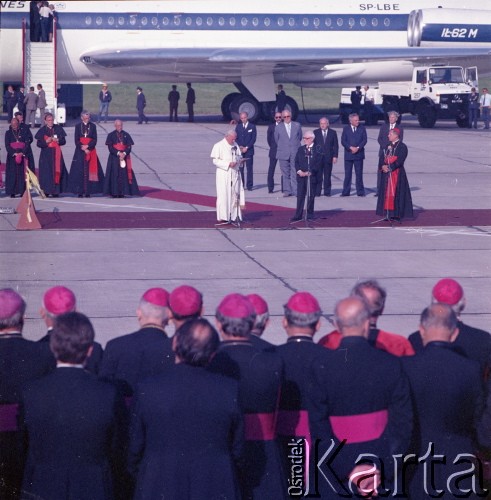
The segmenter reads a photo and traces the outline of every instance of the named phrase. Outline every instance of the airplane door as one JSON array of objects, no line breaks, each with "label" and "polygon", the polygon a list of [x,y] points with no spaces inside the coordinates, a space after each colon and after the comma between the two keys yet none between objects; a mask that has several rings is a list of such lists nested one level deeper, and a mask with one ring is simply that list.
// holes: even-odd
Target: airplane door
[{"label": "airplane door", "polygon": [[478,71],[477,67],[469,67],[465,68],[465,80],[468,84],[477,89],[478,89]]}]

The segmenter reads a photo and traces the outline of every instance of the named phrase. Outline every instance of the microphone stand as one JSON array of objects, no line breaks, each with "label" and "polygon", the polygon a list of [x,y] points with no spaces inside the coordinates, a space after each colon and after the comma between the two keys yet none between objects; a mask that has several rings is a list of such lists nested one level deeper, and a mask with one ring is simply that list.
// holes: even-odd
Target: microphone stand
[{"label": "microphone stand", "polygon": [[240,209],[240,203],[241,181],[242,183],[241,175],[240,166],[242,162],[241,155],[237,153],[237,146],[232,146],[232,161],[237,163],[235,167],[233,167],[237,173],[236,177],[235,184],[232,176],[231,179],[231,196],[230,200],[235,200],[236,207],[235,208],[235,219],[232,218],[232,204],[230,204],[230,208],[229,223],[237,227],[241,228]]}]

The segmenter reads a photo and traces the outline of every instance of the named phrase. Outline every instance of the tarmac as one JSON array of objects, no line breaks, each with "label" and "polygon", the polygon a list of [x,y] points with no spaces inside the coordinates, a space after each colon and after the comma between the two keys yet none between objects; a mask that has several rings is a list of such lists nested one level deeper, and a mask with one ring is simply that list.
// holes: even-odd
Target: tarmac
[{"label": "tarmac", "polygon": [[[24,296],[28,304],[24,335],[36,341],[46,332],[38,313],[44,290],[60,283],[75,291],[78,310],[88,315],[95,326],[97,340],[102,343],[138,328],[135,313],[140,297],[147,288],[159,286],[169,290],[186,283],[204,293],[204,315],[211,320],[220,301],[227,293],[260,293],[269,303],[271,320],[263,338],[279,344],[286,339],[282,324],[283,306],[294,292],[307,289],[317,297],[325,314],[317,339],[332,329],[328,321],[338,300],[345,297],[357,281],[376,277],[388,292],[386,307],[378,327],[407,336],[417,329],[420,312],[429,304],[432,286],[442,277],[453,277],[463,285],[467,301],[463,321],[490,331],[491,311],[491,196],[491,135],[488,130],[459,129],[453,122],[438,122],[434,129],[421,129],[414,119],[403,122],[409,153],[406,168],[417,217],[399,224],[377,223],[375,190],[379,127],[369,127],[364,174],[367,197],[340,197],[344,172],[342,152],[334,168],[332,196],[316,198],[316,222],[288,224],[295,210],[296,198],[282,198],[279,169],[277,165],[275,193],[268,194],[266,177],[269,160],[265,124],[259,125],[254,164],[254,190],[246,193],[247,205],[242,226],[215,226],[215,169],[210,158],[211,147],[232,127],[215,117],[199,117],[195,123],[170,123],[154,116],[148,125],[137,125],[134,117],[128,117],[123,128],[133,136],[133,167],[143,194],[141,198],[114,199],[97,196],[83,200],[71,195],[47,199],[33,198],[43,230],[16,231],[19,214],[0,214],[0,287],[12,287]],[[104,170],[108,154],[103,142],[113,123],[99,123],[99,155]],[[73,121],[64,126],[69,138],[62,151],[69,170],[73,153]],[[7,198],[0,190],[0,208],[15,208],[20,200]],[[303,129],[315,128],[319,116],[309,116],[309,124],[302,115]],[[0,131],[2,135],[8,128],[3,114]],[[341,135],[341,124],[335,121],[333,128]],[[33,146],[36,162],[40,151]],[[5,162],[5,149],[0,154]]]}]

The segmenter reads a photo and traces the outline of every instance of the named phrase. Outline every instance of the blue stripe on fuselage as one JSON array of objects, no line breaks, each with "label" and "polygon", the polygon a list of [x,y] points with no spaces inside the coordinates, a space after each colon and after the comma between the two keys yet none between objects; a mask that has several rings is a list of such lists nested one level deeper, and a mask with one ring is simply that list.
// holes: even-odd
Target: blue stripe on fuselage
[{"label": "blue stripe on fuselage", "polygon": [[[291,31],[314,32],[345,31],[362,32],[385,31],[407,31],[408,14],[338,14],[328,15],[306,14],[209,14],[141,13],[137,14],[125,13],[66,13],[61,10],[58,14],[59,27],[64,29],[93,30],[103,29],[108,30],[136,30],[180,31],[195,30],[218,31]],[[4,12],[1,16],[0,27],[4,29],[15,29],[20,27],[24,17],[29,22],[29,13]]]}]

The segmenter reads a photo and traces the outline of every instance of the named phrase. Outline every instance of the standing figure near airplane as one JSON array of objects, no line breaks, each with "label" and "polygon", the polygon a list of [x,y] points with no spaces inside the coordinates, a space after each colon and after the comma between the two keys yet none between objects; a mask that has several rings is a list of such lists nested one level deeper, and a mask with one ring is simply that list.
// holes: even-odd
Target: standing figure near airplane
[{"label": "standing figure near airplane", "polygon": [[365,197],[365,190],[363,180],[363,163],[365,156],[365,152],[364,148],[367,142],[367,135],[365,127],[359,123],[359,115],[353,112],[349,117],[350,124],[344,127],[341,138],[341,143],[345,150],[344,157],[345,179],[344,177],[343,190],[341,196],[350,196],[352,172],[354,166],[356,178],[356,191],[358,196]]},{"label": "standing figure near airplane", "polygon": [[[379,153],[379,157],[386,149],[390,142],[388,135],[391,130],[397,127],[399,131],[399,139],[402,143],[403,139],[403,135],[404,131],[402,125],[397,123],[399,119],[400,115],[397,111],[390,111],[387,113],[388,119],[388,123],[383,123],[380,128],[377,140],[380,146]],[[380,196],[381,171],[378,167],[377,169],[377,191],[376,196]]]},{"label": "standing figure near airplane", "polygon": [[7,121],[10,123],[13,117],[14,108],[17,103],[17,97],[12,85],[9,85],[3,96],[4,104],[6,106],[7,110]]},{"label": "standing figure near airplane", "polygon": [[280,113],[285,109],[287,100],[287,97],[282,84],[279,84],[277,87],[278,93],[277,91],[276,98],[276,111]]},{"label": "standing figure near airplane", "polygon": [[350,99],[352,106],[352,113],[354,113],[359,114],[360,112],[361,107],[361,103],[363,95],[361,91],[361,86],[357,85],[359,86],[356,86],[355,90],[351,92]]},{"label": "standing figure near airplane", "polygon": [[93,194],[98,193],[102,193],[104,184],[104,175],[102,169],[95,147],[97,143],[97,128],[95,124],[90,121],[90,113],[84,110],[81,114],[81,122],[76,125],[74,138],[75,142],[75,149],[68,181],[68,190],[80,197],[89,197]]},{"label": "standing figure near airplane", "polygon": [[479,95],[477,92],[475,87],[471,87],[471,93],[469,96],[468,115],[469,113],[469,128],[477,129],[477,122],[479,115]]},{"label": "standing figure near airplane", "polygon": [[314,145],[322,151],[322,164],[318,178],[316,196],[321,196],[322,186],[324,190],[324,196],[331,196],[331,188],[332,184],[331,179],[333,164],[337,162],[339,151],[338,137],[336,131],[329,127],[329,121],[327,117],[322,117],[319,121],[319,128],[314,130],[315,139],[314,140]]},{"label": "standing figure near airplane", "polygon": [[123,130],[123,122],[120,120],[114,120],[115,130],[108,135],[106,142],[110,153],[108,159],[105,177],[104,188],[104,194],[110,195],[114,198],[124,198],[125,195],[134,196],[140,196],[140,192],[138,186],[135,174],[132,167],[131,149],[134,143],[129,133]]},{"label": "standing figure near airplane", "polygon": [[169,92],[168,97],[170,114],[170,118],[169,121],[178,121],[178,105],[180,98],[180,94],[177,90],[177,86],[176,85],[172,85],[172,90]]},{"label": "standing figure near airplane", "polygon": [[102,116],[104,113],[105,117],[104,122],[107,122],[108,115],[109,105],[112,100],[112,95],[108,88],[108,84],[103,84],[102,89],[99,94],[99,100],[100,104],[99,108],[98,123],[102,120]]},{"label": "standing figure near airplane", "polygon": [[43,88],[42,84],[37,84],[38,95],[37,102],[37,107],[39,108],[40,114],[40,121],[42,121],[45,115],[47,104],[46,98],[46,94]]},{"label": "standing figure near airplane", "polygon": [[143,122],[148,123],[148,120],[145,114],[144,115],[144,110],[146,106],[146,100],[141,87],[137,87],[137,101],[136,106],[138,113],[138,124],[142,124]]},{"label": "standing figure near airplane", "polygon": [[194,112],[195,96],[195,92],[190,82],[188,82],[187,85],[188,90],[187,91],[186,101],[188,112],[188,122],[194,122]]},{"label": "standing figure near airplane", "polygon": [[37,141],[37,145],[41,150],[39,161],[39,179],[41,188],[48,197],[58,197],[60,193],[67,191],[68,172],[66,168],[62,152],[60,147],[66,144],[66,134],[63,128],[59,125],[54,125],[54,118],[51,113],[47,113],[44,117],[45,125],[39,129],[35,136]]},{"label": "standing figure near airplane", "polygon": [[237,137],[236,141],[239,147],[242,157],[245,161],[245,167],[247,174],[247,178],[245,181],[244,170],[244,165],[240,167],[242,182],[246,187],[248,191],[252,191],[253,187],[253,169],[254,147],[257,135],[256,126],[248,120],[248,112],[240,112],[240,122],[242,123],[237,124],[235,131],[236,131]]},{"label": "standing figure near airplane", "polygon": [[268,193],[274,193],[274,175],[276,167],[277,161],[276,156],[277,150],[277,146],[275,138],[275,131],[277,126],[282,122],[281,112],[276,111],[274,118],[275,122],[268,125],[267,134],[267,140],[269,148],[269,164],[267,178],[268,189]]}]

